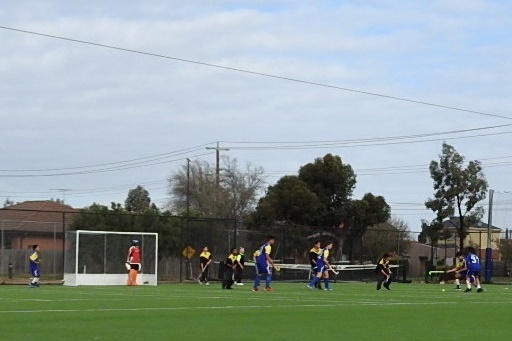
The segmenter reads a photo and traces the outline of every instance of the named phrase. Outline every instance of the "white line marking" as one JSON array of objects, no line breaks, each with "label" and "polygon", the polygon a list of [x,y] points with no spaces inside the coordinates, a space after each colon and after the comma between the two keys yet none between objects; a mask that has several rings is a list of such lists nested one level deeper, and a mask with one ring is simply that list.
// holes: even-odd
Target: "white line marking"
[{"label": "white line marking", "polygon": [[285,305],[274,306],[264,305],[236,306],[212,306],[190,307],[164,307],[142,308],[106,308],[84,309],[47,309],[25,310],[0,310],[0,313],[48,313],[53,312],[57,313],[64,312],[80,312],[78,313],[89,312],[136,311],[169,311],[192,310],[200,309],[205,310],[239,309],[257,309],[280,308],[288,309],[289,308],[307,308],[330,307],[341,307],[351,305],[366,305],[373,306],[396,305],[424,305],[455,304],[455,302],[430,302],[426,303],[406,302],[389,303],[375,302],[371,303],[353,302],[355,303],[315,304]]}]

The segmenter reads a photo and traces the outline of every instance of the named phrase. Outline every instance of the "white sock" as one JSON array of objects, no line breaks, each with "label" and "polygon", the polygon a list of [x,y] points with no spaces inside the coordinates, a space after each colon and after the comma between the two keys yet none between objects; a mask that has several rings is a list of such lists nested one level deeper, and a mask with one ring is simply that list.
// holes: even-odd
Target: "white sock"
[{"label": "white sock", "polygon": [[479,283],[477,286],[477,289],[480,289],[481,287]]},{"label": "white sock", "polygon": [[467,284],[467,288],[470,289],[471,289],[471,283],[469,282],[465,283]]},{"label": "white sock", "polygon": [[455,279],[455,283],[457,287],[460,286],[460,282],[459,279]]}]

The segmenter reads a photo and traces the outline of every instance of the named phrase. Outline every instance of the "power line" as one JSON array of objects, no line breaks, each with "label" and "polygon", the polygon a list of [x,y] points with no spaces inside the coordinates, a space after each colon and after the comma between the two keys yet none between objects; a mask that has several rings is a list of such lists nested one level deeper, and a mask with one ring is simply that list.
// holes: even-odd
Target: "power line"
[{"label": "power line", "polygon": [[[373,142],[351,143],[344,142],[334,143],[303,144],[285,145],[264,145],[247,147],[245,146],[229,146],[230,149],[237,150],[295,150],[314,149],[339,148],[345,148],[364,147],[373,146],[396,145],[430,142],[441,141],[464,139],[480,137],[504,135],[512,133],[512,131],[469,135],[465,136],[428,139],[419,140],[403,141]],[[398,140],[403,139],[401,136]],[[223,141],[225,143],[229,142]]]},{"label": "power line", "polygon": [[198,65],[231,71],[270,78],[309,85],[365,95],[422,105],[466,113],[490,117],[512,120],[512,117],[456,107],[402,97],[355,89],[300,79],[261,72],[244,69],[199,61],[143,51],[111,45],[54,35],[39,32],[20,29],[0,25],[0,29],[21,33],[35,35],[55,39],[98,47],[110,49],[160,58]]},{"label": "power line", "polygon": [[477,131],[509,127],[512,126],[512,124],[504,124],[500,125],[496,125],[456,130],[437,132],[418,134],[390,136],[357,139],[335,140],[320,140],[298,141],[222,141],[223,143],[242,144],[269,144],[284,145],[288,144],[292,145],[297,144],[324,144],[328,145],[333,144],[342,144],[383,141],[390,140],[418,138],[445,135],[456,134]]},{"label": "power line", "polygon": [[0,169],[0,172],[42,172],[57,171],[74,170],[100,167],[117,165],[121,166],[136,165],[141,163],[154,161],[163,160],[169,157],[174,157],[188,153],[197,151],[201,150],[211,143],[207,143],[192,147],[174,151],[168,152],[137,158],[125,160],[104,163],[89,165],[56,168],[38,169]]},{"label": "power line", "polygon": [[[0,174],[0,178],[24,178],[47,177],[65,176],[74,175],[80,175],[102,173],[116,171],[145,167],[180,161],[186,160],[188,158],[182,158],[149,163],[139,164],[110,167],[99,169],[87,170],[83,171],[67,172],[54,173],[32,174]],[[188,157],[193,158],[208,155],[211,153],[203,153],[190,156]]]}]

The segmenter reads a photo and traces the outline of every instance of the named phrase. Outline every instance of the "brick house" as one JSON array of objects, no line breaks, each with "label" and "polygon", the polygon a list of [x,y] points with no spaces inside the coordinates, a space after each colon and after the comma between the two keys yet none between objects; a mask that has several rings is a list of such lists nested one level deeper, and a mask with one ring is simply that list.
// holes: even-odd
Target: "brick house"
[{"label": "brick house", "polygon": [[69,206],[48,200],[46,201],[27,201],[0,209],[0,215],[1,247],[5,249],[20,250],[26,250],[35,244],[39,244],[43,250],[63,250],[63,245],[64,233],[69,227],[72,221],[73,215],[79,211]]}]

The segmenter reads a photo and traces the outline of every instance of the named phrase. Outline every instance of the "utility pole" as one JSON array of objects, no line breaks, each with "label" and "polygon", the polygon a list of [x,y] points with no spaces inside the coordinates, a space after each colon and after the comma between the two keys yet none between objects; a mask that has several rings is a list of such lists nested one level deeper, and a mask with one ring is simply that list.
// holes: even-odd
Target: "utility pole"
[{"label": "utility pole", "polygon": [[220,179],[220,151],[227,151],[230,149],[226,148],[221,148],[220,146],[220,142],[217,142],[216,147],[207,147],[204,149],[211,150],[215,150],[216,152],[216,162],[215,181],[216,185],[215,198],[215,213],[218,217],[219,213],[219,201]]},{"label": "utility pole", "polygon": [[216,147],[207,147],[204,149],[211,150],[216,150],[216,183],[217,189],[220,185],[220,151],[229,151],[229,148],[221,148],[220,146],[220,142],[217,142]]},{"label": "utility pole", "polygon": [[191,159],[187,158],[187,179],[186,198],[186,214],[188,218],[190,214],[190,160]]},{"label": "utility pole", "polygon": [[71,192],[72,190],[73,189],[65,188],[60,188],[56,189],[49,189],[51,190],[58,191],[62,193],[62,198],[63,196],[62,203],[65,204],[66,196],[66,192]]},{"label": "utility pole", "polygon": [[492,258],[492,240],[491,236],[492,230],[493,203],[494,190],[490,188],[489,193],[489,202],[488,215],[487,238],[486,256],[485,263],[485,282],[491,282],[493,263]]}]

